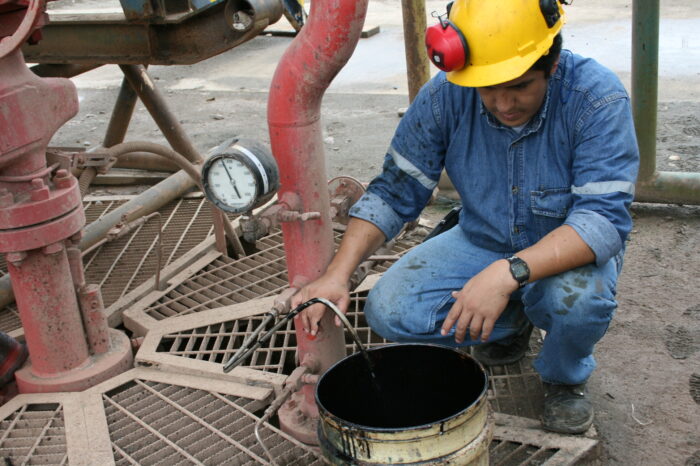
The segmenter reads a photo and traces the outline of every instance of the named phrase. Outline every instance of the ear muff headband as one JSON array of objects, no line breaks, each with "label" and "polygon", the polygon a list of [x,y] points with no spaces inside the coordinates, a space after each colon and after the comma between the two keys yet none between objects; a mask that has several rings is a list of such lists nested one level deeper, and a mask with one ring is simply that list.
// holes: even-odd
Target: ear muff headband
[{"label": "ear muff headband", "polygon": [[438,68],[444,71],[453,71],[462,69],[467,64],[469,57],[469,48],[465,38],[457,26],[450,21],[441,18],[439,23],[427,28],[425,40],[429,58]]},{"label": "ear muff headband", "polygon": [[548,28],[552,28],[560,19],[560,14],[558,4],[558,0],[540,0],[540,9],[542,13],[547,24]]}]

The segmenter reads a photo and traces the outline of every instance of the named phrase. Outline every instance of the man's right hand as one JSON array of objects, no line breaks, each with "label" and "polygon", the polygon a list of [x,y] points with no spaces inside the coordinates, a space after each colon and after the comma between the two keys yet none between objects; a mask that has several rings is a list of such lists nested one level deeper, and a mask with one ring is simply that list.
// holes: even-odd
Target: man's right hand
[{"label": "man's right hand", "polygon": [[[347,281],[338,278],[328,271],[327,273],[304,287],[296,294],[292,298],[291,303],[292,309],[313,298],[324,298],[332,302],[344,313],[346,313],[350,301],[349,294],[349,287]],[[295,325],[301,324],[304,331],[314,336],[318,333],[320,321],[327,309],[324,305],[319,303],[311,306],[301,312],[295,319]],[[335,316],[335,325],[340,327],[342,325],[339,318]]]}]

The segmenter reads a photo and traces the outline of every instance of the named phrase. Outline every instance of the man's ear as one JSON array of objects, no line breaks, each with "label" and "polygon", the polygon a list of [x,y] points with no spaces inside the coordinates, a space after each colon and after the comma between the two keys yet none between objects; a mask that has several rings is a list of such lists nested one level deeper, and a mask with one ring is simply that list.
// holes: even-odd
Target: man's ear
[{"label": "man's ear", "polygon": [[549,75],[550,76],[554,75],[558,67],[559,61],[560,60],[558,57],[557,59],[554,64],[553,64],[551,69]]}]

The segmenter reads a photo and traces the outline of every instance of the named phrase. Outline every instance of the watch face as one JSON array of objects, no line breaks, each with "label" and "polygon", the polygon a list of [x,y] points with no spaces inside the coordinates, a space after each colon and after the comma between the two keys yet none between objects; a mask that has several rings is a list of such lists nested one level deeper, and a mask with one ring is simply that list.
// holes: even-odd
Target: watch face
[{"label": "watch face", "polygon": [[529,277],[529,271],[527,266],[522,262],[516,262],[511,265],[511,269],[514,275],[518,281],[525,280]]}]

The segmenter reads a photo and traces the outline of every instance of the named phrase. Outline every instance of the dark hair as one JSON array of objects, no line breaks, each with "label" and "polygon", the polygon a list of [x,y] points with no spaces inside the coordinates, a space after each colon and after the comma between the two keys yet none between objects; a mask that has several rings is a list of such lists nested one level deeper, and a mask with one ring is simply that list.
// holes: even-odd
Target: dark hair
[{"label": "dark hair", "polygon": [[531,67],[532,70],[544,70],[545,78],[549,78],[553,66],[559,57],[562,49],[563,39],[560,32],[554,38],[551,46],[547,53],[541,56]]}]

